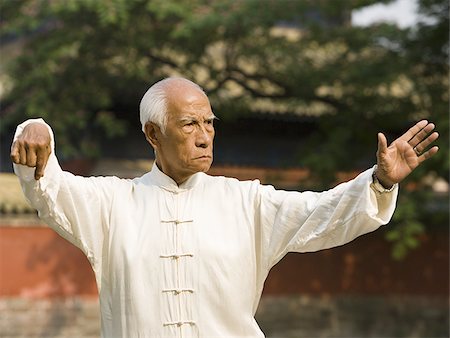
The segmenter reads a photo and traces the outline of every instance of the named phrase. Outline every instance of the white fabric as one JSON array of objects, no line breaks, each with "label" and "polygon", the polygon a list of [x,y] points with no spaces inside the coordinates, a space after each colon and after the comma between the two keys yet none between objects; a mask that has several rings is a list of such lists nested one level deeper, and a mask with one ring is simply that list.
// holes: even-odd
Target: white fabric
[{"label": "white fabric", "polygon": [[[271,267],[290,251],[301,252],[314,251],[341,245],[388,222],[394,210],[398,190],[384,194],[377,193],[370,187],[372,182],[372,169],[361,174],[355,179],[322,193],[277,191],[273,187],[261,185],[258,180],[242,182],[232,178],[210,176],[198,172],[180,186],[154,166],[151,171],[139,178],[130,180],[113,177],[80,177],[61,170],[53,150],[43,178],[36,182],[33,177],[34,169],[18,165],[14,166],[26,196],[44,221],[62,236],[77,246],[86,254],[94,270],[100,294],[102,326],[102,337],[264,337],[254,318],[265,280]],[[17,127],[16,138],[27,123],[40,120],[31,120]]]}]

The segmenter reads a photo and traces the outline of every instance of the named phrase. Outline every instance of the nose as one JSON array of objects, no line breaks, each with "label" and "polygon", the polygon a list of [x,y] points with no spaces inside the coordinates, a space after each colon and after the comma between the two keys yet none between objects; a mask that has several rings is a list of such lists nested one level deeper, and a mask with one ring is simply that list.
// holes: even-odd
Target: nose
[{"label": "nose", "polygon": [[210,131],[205,128],[205,126],[201,126],[198,129],[196,137],[196,146],[202,148],[206,148],[210,146],[212,142],[214,135],[214,130]]}]

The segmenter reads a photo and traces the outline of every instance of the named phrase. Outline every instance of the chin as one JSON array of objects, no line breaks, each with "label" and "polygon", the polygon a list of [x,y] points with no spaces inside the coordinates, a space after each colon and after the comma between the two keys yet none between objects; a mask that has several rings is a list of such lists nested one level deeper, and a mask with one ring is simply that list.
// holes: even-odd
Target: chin
[{"label": "chin", "polygon": [[208,172],[211,166],[211,164],[210,164],[206,166],[203,166],[201,170],[199,171],[204,172],[205,172],[206,174],[207,170]]},{"label": "chin", "polygon": [[197,166],[196,171],[197,172],[205,172],[209,171],[210,168],[212,164],[212,161],[208,162],[210,163],[204,163],[203,165]]},{"label": "chin", "polygon": [[208,167],[201,171],[205,173],[209,171],[211,167],[212,166],[208,166]]}]

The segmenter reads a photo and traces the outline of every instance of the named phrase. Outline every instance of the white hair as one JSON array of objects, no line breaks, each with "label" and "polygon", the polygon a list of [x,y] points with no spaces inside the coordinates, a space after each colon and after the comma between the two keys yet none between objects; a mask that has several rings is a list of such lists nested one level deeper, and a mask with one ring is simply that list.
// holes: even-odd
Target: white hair
[{"label": "white hair", "polygon": [[171,82],[186,82],[193,85],[204,93],[203,89],[198,85],[191,81],[180,77],[169,77],[157,82],[150,87],[144,95],[140,103],[140,119],[142,126],[142,130],[145,134],[145,126],[147,122],[152,122],[159,126],[164,135],[168,118],[168,111],[167,88]]},{"label": "white hair", "polygon": [[165,129],[167,124],[167,102],[165,83],[165,79],[156,83],[150,87],[144,95],[140,103],[140,119],[142,126],[142,130],[145,134],[145,124],[148,122],[153,122],[161,128],[162,133],[165,133]]}]

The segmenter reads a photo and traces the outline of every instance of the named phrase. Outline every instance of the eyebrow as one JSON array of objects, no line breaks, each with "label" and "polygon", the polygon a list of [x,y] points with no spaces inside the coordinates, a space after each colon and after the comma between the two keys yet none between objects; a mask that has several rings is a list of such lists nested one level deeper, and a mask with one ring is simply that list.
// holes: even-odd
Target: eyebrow
[{"label": "eyebrow", "polygon": [[207,121],[214,120],[218,120],[218,118],[213,114],[211,115],[207,118],[204,120],[209,120]]},{"label": "eyebrow", "polygon": [[[191,117],[187,116],[188,117],[182,117],[178,120],[181,122],[190,122],[197,121],[199,120],[195,117]],[[213,114],[203,120],[207,121],[210,121],[218,119],[214,114]]]}]

